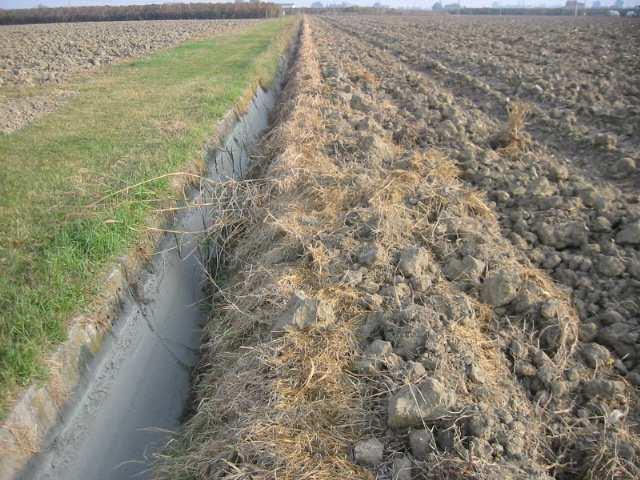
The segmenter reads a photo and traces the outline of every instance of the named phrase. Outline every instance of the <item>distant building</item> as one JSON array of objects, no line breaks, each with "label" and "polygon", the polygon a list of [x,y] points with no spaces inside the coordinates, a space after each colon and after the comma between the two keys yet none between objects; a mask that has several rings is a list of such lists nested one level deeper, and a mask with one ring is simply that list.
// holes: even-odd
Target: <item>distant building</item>
[{"label": "distant building", "polygon": [[592,4],[592,8],[596,9],[598,8],[602,8],[602,5],[600,1],[599,0],[595,0]]},{"label": "distant building", "polygon": [[583,9],[585,8],[585,4],[584,2],[580,2],[576,0],[567,0],[566,3],[565,8],[571,10],[579,9]]},{"label": "distant building", "polygon": [[318,9],[323,8],[323,4],[320,2],[316,1],[311,4],[311,8],[316,8]]},{"label": "distant building", "polygon": [[432,9],[434,11],[439,11],[443,10],[443,6],[441,2],[437,2],[433,4]]},{"label": "distant building", "polygon": [[460,3],[451,3],[453,4],[448,4],[444,5],[444,10],[451,11],[459,10],[463,8]]}]

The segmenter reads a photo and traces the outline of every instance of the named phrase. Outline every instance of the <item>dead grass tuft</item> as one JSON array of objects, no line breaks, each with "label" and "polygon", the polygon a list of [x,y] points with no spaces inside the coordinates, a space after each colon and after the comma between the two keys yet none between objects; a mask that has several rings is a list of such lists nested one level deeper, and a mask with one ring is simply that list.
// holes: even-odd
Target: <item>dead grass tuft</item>
[{"label": "dead grass tuft", "polygon": [[609,425],[605,418],[603,423],[596,425],[592,424],[569,429],[568,434],[562,439],[562,445],[567,462],[558,469],[558,474],[564,478],[582,478],[590,480],[616,480],[640,478],[640,468],[635,460],[640,452],[640,439],[629,431],[625,424]]},{"label": "dead grass tuft", "polygon": [[490,139],[490,147],[504,155],[509,156],[526,150],[531,143],[531,138],[524,130],[527,117],[532,107],[529,104],[522,102],[514,102],[508,106],[508,116],[506,124],[503,127],[495,136]]}]

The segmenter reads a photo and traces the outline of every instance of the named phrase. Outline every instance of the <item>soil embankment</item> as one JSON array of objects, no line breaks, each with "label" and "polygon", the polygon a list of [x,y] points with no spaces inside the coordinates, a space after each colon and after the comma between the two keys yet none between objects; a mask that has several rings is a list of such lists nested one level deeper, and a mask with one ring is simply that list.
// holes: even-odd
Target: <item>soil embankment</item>
[{"label": "soil embankment", "polygon": [[[225,184],[216,197],[232,207],[212,237],[225,251],[213,315],[206,328],[200,372],[195,388],[197,411],[167,450],[157,471],[165,478],[378,478],[404,480],[415,478],[636,478],[640,473],[638,454],[637,340],[633,306],[622,312],[634,283],[633,264],[637,252],[631,239],[638,213],[618,196],[601,208],[599,218],[616,208],[620,215],[608,232],[609,250],[592,250],[606,241],[605,231],[593,229],[594,236],[565,215],[579,213],[582,205],[603,203],[581,188],[580,166],[547,156],[537,140],[526,134],[514,106],[508,123],[486,117],[433,76],[418,72],[370,40],[355,18],[348,21],[306,20],[297,62],[287,86],[278,125],[268,136],[249,181]],[[579,300],[587,279],[598,296],[596,312]],[[546,267],[551,247],[565,266],[562,274]],[[535,181],[522,171],[537,154]],[[608,295],[621,299],[615,308],[605,300]],[[505,215],[505,203],[521,216]],[[585,209],[582,222],[593,214]]]}]

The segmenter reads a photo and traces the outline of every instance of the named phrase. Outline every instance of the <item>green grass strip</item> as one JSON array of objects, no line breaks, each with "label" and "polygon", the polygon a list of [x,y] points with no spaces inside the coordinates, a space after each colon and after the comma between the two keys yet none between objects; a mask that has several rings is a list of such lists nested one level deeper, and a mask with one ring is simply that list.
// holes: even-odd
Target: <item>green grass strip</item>
[{"label": "green grass strip", "polygon": [[88,307],[99,286],[98,280],[108,264],[135,244],[141,228],[159,199],[170,196],[169,182],[165,179],[154,181],[100,203],[98,208],[86,208],[98,199],[129,185],[179,170],[202,154],[203,145],[225,113],[257,82],[267,83],[275,74],[278,59],[293,31],[294,19],[264,21],[246,29],[187,44],[138,60],[114,66],[98,76],[72,85],[78,94],[58,111],[17,132],[0,136],[0,417],[6,407],[6,398],[15,387],[46,376],[40,360],[52,345],[65,339],[65,320]]}]

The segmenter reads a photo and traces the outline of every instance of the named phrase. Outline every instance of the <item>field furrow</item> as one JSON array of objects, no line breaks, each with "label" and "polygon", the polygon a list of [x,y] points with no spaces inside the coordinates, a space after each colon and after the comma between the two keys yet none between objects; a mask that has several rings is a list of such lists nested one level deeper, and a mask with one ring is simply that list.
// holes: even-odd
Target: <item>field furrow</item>
[{"label": "field furrow", "polygon": [[[539,142],[588,171],[596,170],[600,176],[617,177],[621,184],[634,191],[638,185],[638,177],[629,178],[628,159],[635,159],[640,145],[640,97],[636,87],[640,62],[637,55],[624,49],[625,29],[619,29],[612,37],[615,41],[603,47],[610,55],[597,67],[588,63],[593,54],[587,41],[578,51],[553,46],[552,39],[564,36],[561,29],[552,22],[544,27],[515,19],[504,21],[502,31],[499,23],[489,23],[477,32],[463,19],[453,19],[447,24],[429,19],[418,22],[401,17],[386,22],[365,16],[360,22],[350,22],[335,18],[330,20],[337,26],[391,52],[413,68],[439,80],[459,98],[465,98],[483,111],[498,118],[506,117],[506,108],[512,100],[520,100],[530,105],[529,131]],[[546,48],[526,50],[526,45],[516,53],[505,52],[504,40],[496,42],[503,48],[495,48],[495,32],[504,37],[516,35],[515,48],[522,43],[523,34],[539,43],[547,42]],[[574,35],[581,38],[589,32],[595,36],[608,24],[577,24]],[[633,39],[638,33],[628,25],[628,35]],[[556,50],[563,52],[554,56],[549,53]],[[484,41],[483,32],[491,39]],[[478,45],[478,52],[469,46]]]},{"label": "field furrow", "polygon": [[[427,103],[423,111],[414,90],[397,89],[414,125],[422,123],[425,143],[453,150],[468,180],[488,193],[495,204],[502,227],[514,244],[525,252],[533,263],[548,271],[557,282],[569,288],[584,323],[590,323],[609,310],[620,311],[625,318],[637,318],[638,312],[635,302],[638,261],[637,250],[634,242],[620,241],[617,245],[610,242],[612,231],[622,237],[627,229],[633,229],[638,215],[636,192],[629,189],[621,190],[613,179],[599,177],[565,157],[552,154],[544,143],[540,144],[536,139],[528,144],[525,150],[514,155],[500,155],[490,146],[493,136],[502,129],[500,119],[486,113],[452,89],[439,76],[423,75],[426,88],[444,93],[447,99],[446,112],[437,105],[435,114],[425,120],[418,117],[435,108]],[[618,269],[608,269],[606,265],[619,263]],[[435,136],[428,130],[433,127]]]}]

